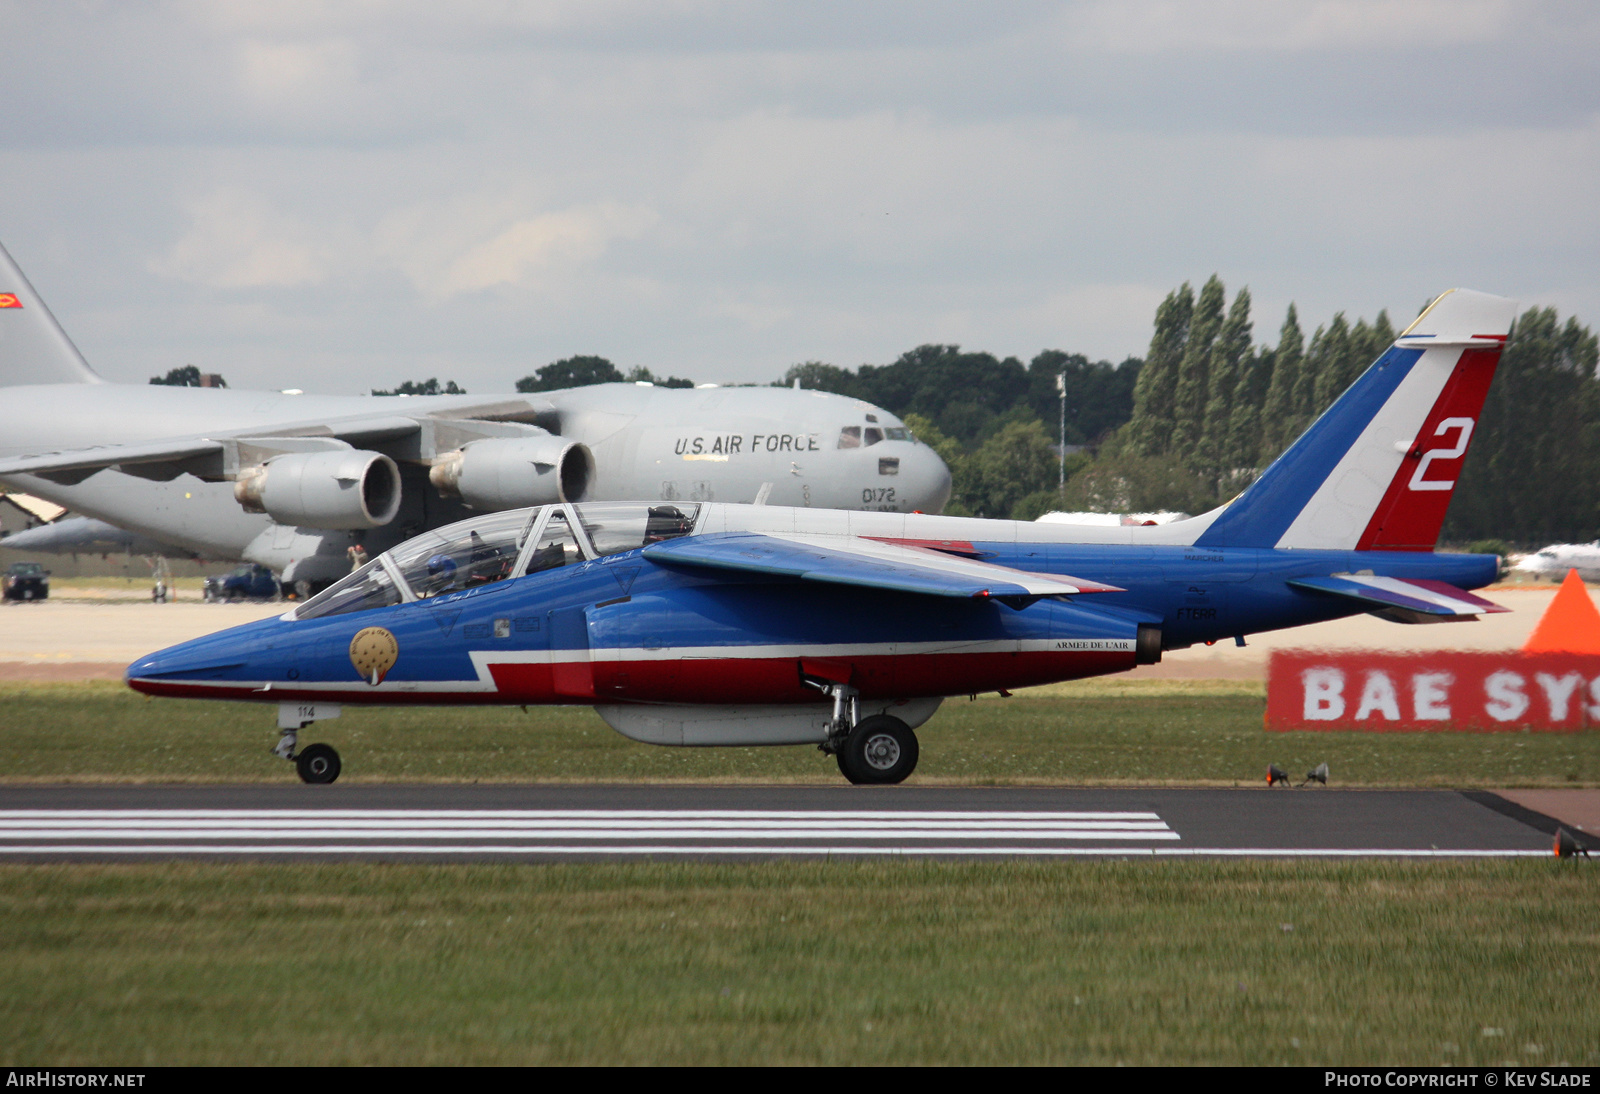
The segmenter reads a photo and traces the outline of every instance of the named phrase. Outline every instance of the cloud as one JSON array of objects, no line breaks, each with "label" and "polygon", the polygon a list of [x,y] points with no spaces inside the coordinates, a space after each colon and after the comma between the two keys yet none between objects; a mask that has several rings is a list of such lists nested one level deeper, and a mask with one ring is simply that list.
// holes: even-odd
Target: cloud
[{"label": "cloud", "polygon": [[226,289],[287,288],[320,284],[328,278],[337,250],[302,223],[278,212],[258,195],[235,189],[220,189],[195,202],[190,209],[191,227],[163,256],[147,263],[152,273],[206,287]]},{"label": "cloud", "polygon": [[1517,15],[1508,0],[1316,0],[1291,4],[1282,0],[1213,0],[1203,5],[1177,0],[1100,0],[1063,10],[1061,21],[1062,37],[1077,52],[1106,50],[1130,54],[1208,51],[1299,51],[1356,48],[1432,48],[1493,41],[1507,33]]},{"label": "cloud", "polygon": [[357,389],[430,374],[489,389],[556,357],[586,351],[696,379],[766,380],[796,360],[885,361],[926,340],[1027,356],[1045,345],[1115,359],[1145,350],[1154,303],[1172,286],[1218,272],[1232,289],[1249,282],[1265,330],[1294,298],[1304,316],[1413,312],[1422,299],[1455,283],[1544,300],[1600,321],[1593,257],[1600,233],[1592,180],[1600,173],[1600,84],[1592,76],[1600,7],[1571,0],[1370,3],[1358,0],[928,4],[602,2],[223,0],[81,7],[0,1],[0,101],[17,102],[0,136],[8,212],[5,240],[88,349],[137,379],[194,358],[216,362],[233,383],[271,386],[321,387],[315,377],[274,375],[310,361],[347,361],[329,379]]},{"label": "cloud", "polygon": [[389,217],[377,232],[379,254],[404,272],[421,295],[435,300],[502,287],[543,288],[571,279],[596,264],[616,241],[638,239],[657,224],[660,216],[647,207],[616,202],[599,202],[507,219],[503,211],[509,201],[455,202],[453,208],[417,206]]},{"label": "cloud", "polygon": [[320,101],[347,93],[358,81],[357,52],[352,42],[334,39],[308,42],[280,42],[256,39],[243,42],[238,48],[238,61],[235,70],[248,100],[261,107],[274,108],[287,102]]}]

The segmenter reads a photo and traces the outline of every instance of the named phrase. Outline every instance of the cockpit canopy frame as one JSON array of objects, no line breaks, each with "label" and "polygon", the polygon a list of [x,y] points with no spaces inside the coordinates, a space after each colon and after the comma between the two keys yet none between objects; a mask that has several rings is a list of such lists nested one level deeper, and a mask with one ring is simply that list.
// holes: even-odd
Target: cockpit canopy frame
[{"label": "cockpit canopy frame", "polygon": [[287,614],[285,618],[306,620],[430,599],[639,548],[693,533],[702,507],[694,504],[596,502],[556,504],[484,514],[424,533],[391,548]]}]

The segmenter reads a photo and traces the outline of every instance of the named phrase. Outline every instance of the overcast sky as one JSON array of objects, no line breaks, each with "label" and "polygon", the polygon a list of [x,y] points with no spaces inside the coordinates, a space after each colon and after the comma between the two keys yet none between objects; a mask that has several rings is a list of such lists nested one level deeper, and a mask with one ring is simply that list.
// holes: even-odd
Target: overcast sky
[{"label": "overcast sky", "polygon": [[1047,347],[1116,360],[1146,350],[1155,304],[1178,283],[1220,273],[1231,291],[1248,283],[1256,300],[1257,341],[1271,341],[1291,298],[1309,327],[1339,311],[1409,317],[1430,295],[1460,284],[1600,320],[1600,4],[1454,0],[1011,3],[438,2],[0,3],[0,238],[101,374],[134,383],[188,362],[245,386],[351,392],[431,375],[494,391],[556,358],[584,352],[705,382],[769,381],[795,362],[878,363],[935,340],[1025,358]]}]

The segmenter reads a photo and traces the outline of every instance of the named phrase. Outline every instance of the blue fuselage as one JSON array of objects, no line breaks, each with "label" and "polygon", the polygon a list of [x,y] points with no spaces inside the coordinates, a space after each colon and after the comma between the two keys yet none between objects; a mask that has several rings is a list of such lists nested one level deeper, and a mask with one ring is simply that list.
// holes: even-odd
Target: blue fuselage
[{"label": "blue fuselage", "polygon": [[[1494,580],[1495,556],[1111,544],[973,543],[985,561],[1033,573],[1088,575],[1124,590],[1014,605],[990,599],[929,596],[756,575],[730,575],[659,563],[634,550],[417,601],[311,619],[263,620],[162,650],[129,666],[130,684],[149,693],[272,701],[309,700],[369,703],[785,703],[817,700],[800,679],[816,665],[841,667],[866,697],[914,697],[990,691],[1121,671],[1133,667],[1140,627],[1159,627],[1161,646],[1170,649],[1357,614],[1363,608],[1347,599],[1291,587],[1291,579],[1350,573],[1438,581],[1467,590]],[[371,627],[390,633],[397,653],[375,684],[354,662],[353,639]]]}]

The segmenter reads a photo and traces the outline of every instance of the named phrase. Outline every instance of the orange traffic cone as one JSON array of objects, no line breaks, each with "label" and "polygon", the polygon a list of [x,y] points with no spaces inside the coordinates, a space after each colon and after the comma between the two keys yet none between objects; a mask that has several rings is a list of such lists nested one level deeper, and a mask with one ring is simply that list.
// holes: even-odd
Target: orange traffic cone
[{"label": "orange traffic cone", "polygon": [[1600,654],[1600,610],[1597,610],[1576,570],[1570,570],[1522,650],[1529,653],[1563,652],[1567,653]]}]

